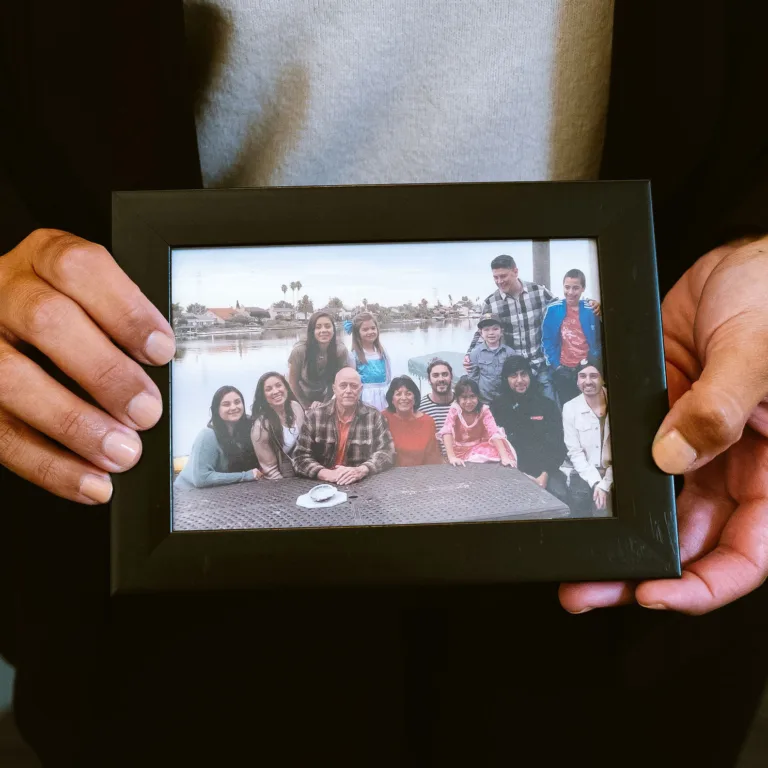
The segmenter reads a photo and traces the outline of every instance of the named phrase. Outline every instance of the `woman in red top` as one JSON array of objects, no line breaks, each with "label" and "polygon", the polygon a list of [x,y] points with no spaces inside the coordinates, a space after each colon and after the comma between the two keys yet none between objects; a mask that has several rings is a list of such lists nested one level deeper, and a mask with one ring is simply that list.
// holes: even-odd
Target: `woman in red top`
[{"label": "woman in red top", "polygon": [[396,466],[416,466],[428,464],[440,464],[444,461],[436,439],[436,426],[432,417],[419,411],[420,399],[419,389],[409,376],[399,376],[392,380],[386,395],[388,406],[382,413],[387,421],[393,438],[396,452]]}]

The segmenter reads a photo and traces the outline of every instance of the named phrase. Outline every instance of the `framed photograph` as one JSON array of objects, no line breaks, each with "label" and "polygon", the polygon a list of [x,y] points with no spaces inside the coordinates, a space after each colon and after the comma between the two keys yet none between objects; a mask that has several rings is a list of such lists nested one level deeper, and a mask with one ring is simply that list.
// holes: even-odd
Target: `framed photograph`
[{"label": "framed photograph", "polygon": [[170,320],[177,336],[177,356],[164,368],[147,368],[168,405],[161,422],[144,436],[143,458],[134,470],[113,479],[113,592],[303,586],[392,585],[674,577],[680,574],[673,480],[654,468],[650,444],[668,406],[648,182],[589,182],[332,187],[114,193],[112,250],[119,264]]}]

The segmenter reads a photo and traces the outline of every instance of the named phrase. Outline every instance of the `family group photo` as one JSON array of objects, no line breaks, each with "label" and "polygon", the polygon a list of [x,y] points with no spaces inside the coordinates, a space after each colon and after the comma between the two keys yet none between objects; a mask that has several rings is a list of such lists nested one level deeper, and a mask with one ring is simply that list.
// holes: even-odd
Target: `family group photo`
[{"label": "family group photo", "polygon": [[172,321],[178,345],[172,365],[172,431],[174,530],[427,523],[612,516],[613,481],[607,389],[605,384],[597,247],[591,239],[534,241],[291,246],[173,250],[172,258]]}]

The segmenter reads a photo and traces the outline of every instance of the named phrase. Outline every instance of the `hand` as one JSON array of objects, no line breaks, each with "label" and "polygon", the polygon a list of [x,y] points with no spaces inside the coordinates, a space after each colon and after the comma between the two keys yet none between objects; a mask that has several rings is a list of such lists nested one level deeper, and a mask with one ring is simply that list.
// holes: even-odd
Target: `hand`
[{"label": "hand", "polygon": [[308,410],[312,410],[322,405],[322,402],[318,401],[313,401],[310,406]]},{"label": "hand", "polygon": [[541,488],[545,489],[548,481],[548,474],[545,470],[537,477],[533,479]]},{"label": "hand", "polygon": [[457,457],[453,456],[448,458],[448,463],[456,467],[460,466],[463,467],[465,466],[465,462]]},{"label": "hand", "polygon": [[601,305],[599,301],[593,300],[587,300],[587,305],[591,308],[593,312],[597,317],[601,317]]},{"label": "hand", "polygon": [[364,466],[354,467],[355,468],[345,467],[337,467],[338,472],[337,479],[337,484],[344,486],[358,482],[368,475],[368,467]]},{"label": "hand", "polygon": [[597,484],[594,489],[593,495],[593,499],[596,509],[601,510],[606,508],[608,495],[606,491],[602,490]]},{"label": "hand", "polygon": [[674,406],[661,425],[652,452],[658,467],[670,473],[685,473],[685,486],[678,500],[679,534],[684,573],[681,580],[648,581],[635,586],[625,583],[561,585],[560,598],[564,608],[574,612],[636,601],[646,607],[702,614],[731,602],[757,588],[768,575],[768,326],[768,306],[764,300],[768,280],[768,237],[757,241],[719,248],[699,260],[670,291],[662,307],[670,401]]},{"label": "hand", "polygon": [[[85,504],[107,503],[113,490],[108,473],[126,471],[139,460],[142,444],[136,431],[154,427],[162,412],[161,393],[137,362],[163,366],[174,356],[175,340],[169,324],[102,247],[57,230],[36,230],[0,260],[0,463],[24,478],[57,495]],[[94,398],[101,408],[91,405],[54,380],[27,355],[27,344],[35,347]]]},{"label": "hand", "polygon": [[500,454],[501,458],[501,465],[507,467],[516,467],[516,463],[512,457],[508,455],[504,452],[504,453]]},{"label": "hand", "polygon": [[463,362],[463,366],[467,374],[471,374],[471,364],[470,357],[468,354],[464,356]]},{"label": "hand", "polygon": [[258,480],[262,478],[263,476],[262,472],[257,468],[252,469],[253,479]]},{"label": "hand", "polygon": [[330,469],[324,468],[319,471],[317,477],[320,480],[327,483],[336,483],[338,478],[338,472],[339,468]]}]

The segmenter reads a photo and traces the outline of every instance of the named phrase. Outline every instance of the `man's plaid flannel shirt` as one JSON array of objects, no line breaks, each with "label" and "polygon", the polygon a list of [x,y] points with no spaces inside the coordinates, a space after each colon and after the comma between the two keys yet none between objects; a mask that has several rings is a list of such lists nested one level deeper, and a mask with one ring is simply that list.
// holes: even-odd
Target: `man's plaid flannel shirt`
[{"label": "man's plaid flannel shirt", "polygon": [[[343,465],[352,467],[367,466],[370,474],[381,472],[394,466],[395,454],[394,443],[386,421],[379,411],[360,402],[350,427]],[[308,411],[293,456],[296,473],[304,477],[315,478],[323,468],[334,469],[338,440],[336,404],[334,400]]]},{"label": "man's plaid flannel shirt", "polygon": [[[542,332],[544,315],[548,305],[557,299],[547,287],[520,280],[523,290],[517,298],[510,295],[502,296],[499,289],[486,299],[481,310],[481,315],[488,313],[496,314],[502,321],[504,336],[504,343],[520,355],[528,359],[534,372],[538,372],[546,363],[542,347]],[[467,355],[482,340],[479,329],[472,340]]]}]

